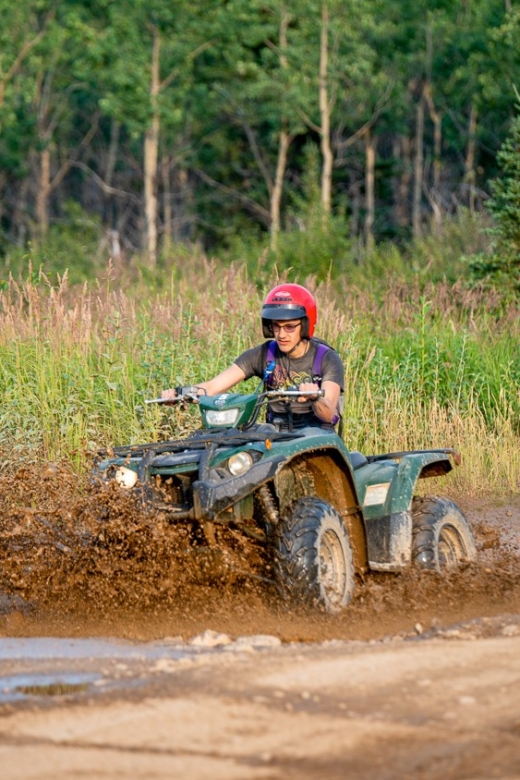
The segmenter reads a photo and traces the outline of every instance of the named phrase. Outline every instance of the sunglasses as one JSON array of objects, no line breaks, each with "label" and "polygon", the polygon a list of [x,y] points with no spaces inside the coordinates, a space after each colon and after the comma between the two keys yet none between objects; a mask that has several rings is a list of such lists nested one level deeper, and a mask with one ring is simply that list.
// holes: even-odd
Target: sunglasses
[{"label": "sunglasses", "polygon": [[301,326],[301,322],[294,324],[286,324],[272,323],[272,328],[274,333],[278,333],[283,330],[289,334],[295,332],[297,328]]}]

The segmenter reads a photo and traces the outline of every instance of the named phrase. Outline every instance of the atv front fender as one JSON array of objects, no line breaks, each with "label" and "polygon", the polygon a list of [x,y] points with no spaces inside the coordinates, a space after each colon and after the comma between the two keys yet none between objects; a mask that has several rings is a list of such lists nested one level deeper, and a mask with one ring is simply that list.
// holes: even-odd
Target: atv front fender
[{"label": "atv front fender", "polygon": [[286,457],[282,454],[258,462],[251,467],[247,473],[241,476],[228,478],[217,481],[209,479],[205,480],[198,480],[193,483],[193,503],[195,520],[208,521],[215,520],[218,515],[252,493],[261,485],[273,478],[276,474],[280,465],[285,462]]}]

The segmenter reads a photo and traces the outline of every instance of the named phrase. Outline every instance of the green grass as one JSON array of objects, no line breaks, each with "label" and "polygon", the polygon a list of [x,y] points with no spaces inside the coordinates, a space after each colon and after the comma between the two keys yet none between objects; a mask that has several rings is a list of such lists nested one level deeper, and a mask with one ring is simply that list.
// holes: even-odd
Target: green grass
[{"label": "green grass", "polygon": [[[182,433],[197,423],[196,413],[145,406],[144,399],[157,396],[164,388],[208,378],[229,365],[240,351],[260,341],[259,312],[263,293],[272,282],[253,281],[239,264],[221,270],[216,264],[200,258],[184,274],[178,271],[154,291],[142,282],[106,279],[90,286],[68,288],[66,279],[55,285],[33,273],[25,284],[10,281],[0,295],[0,469],[43,461],[71,460],[78,471],[89,467],[89,454],[101,446],[151,440]],[[415,448],[454,446],[462,452],[463,464],[450,481],[453,489],[474,494],[519,492],[520,486],[520,328],[517,307],[505,305],[494,295],[443,282],[427,285],[393,283],[374,290],[352,288],[343,278],[316,286],[320,321],[316,332],[336,346],[346,367],[345,438],[348,447],[368,453]],[[313,279],[299,281],[313,285]]]}]

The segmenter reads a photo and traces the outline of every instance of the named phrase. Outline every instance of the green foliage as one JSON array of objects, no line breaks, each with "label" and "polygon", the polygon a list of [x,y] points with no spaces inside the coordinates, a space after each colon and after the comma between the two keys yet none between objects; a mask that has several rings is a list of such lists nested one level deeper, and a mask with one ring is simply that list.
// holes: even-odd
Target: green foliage
[{"label": "green foliage", "polygon": [[486,204],[494,218],[495,226],[489,231],[493,241],[489,252],[478,254],[469,260],[475,279],[484,279],[494,286],[510,289],[520,294],[520,115],[513,122],[508,136],[501,148],[497,157],[502,174],[491,183],[492,198]]},{"label": "green foliage", "polygon": [[[3,25],[0,31],[0,251],[38,239],[63,212],[62,204],[72,197],[107,228],[117,228],[133,253],[141,251],[151,193],[142,194],[144,160],[157,189],[159,242],[168,250],[171,242],[196,243],[214,253],[241,245],[252,266],[265,254],[267,265],[287,268],[303,257],[305,273],[344,272],[360,259],[359,249],[350,246],[360,238],[365,197],[365,140],[367,127],[377,145],[375,237],[406,234],[410,226],[410,177],[414,168],[416,115],[423,87],[428,86],[424,136],[423,227],[434,209],[444,218],[468,201],[468,183],[473,194],[484,188],[486,178],[495,173],[494,150],[504,135],[509,108],[505,84],[519,80],[519,8],[501,0],[474,0],[470,3],[373,0],[301,0],[298,4],[274,0],[131,0],[127,2],[64,0],[0,0]],[[309,171],[308,148],[327,136],[334,156],[331,217],[321,214],[319,199],[305,190]],[[268,249],[275,184],[283,179],[280,207],[282,228],[278,256]],[[463,161],[469,161],[468,133],[477,137],[475,162],[467,172]],[[439,118],[441,150],[434,144],[433,115]],[[316,176],[319,182],[323,160],[318,152]],[[153,62],[158,61],[157,83],[152,85]]]},{"label": "green foliage", "polygon": [[311,275],[322,281],[329,277],[336,278],[347,270],[353,261],[353,256],[347,221],[345,214],[325,214],[321,205],[319,187],[319,164],[316,145],[308,144],[306,150],[306,164],[304,170],[301,196],[293,192],[292,203],[287,219],[287,227],[277,235],[275,247],[266,237],[259,234],[252,238],[239,236],[229,241],[230,247],[226,254],[228,258],[240,257],[246,262],[250,275],[254,278],[258,273],[259,259],[262,273],[266,275],[277,273],[285,274],[296,273],[299,278]]},{"label": "green foliage", "polygon": [[11,248],[0,266],[0,277],[12,274],[16,279],[25,278],[27,268],[42,269],[46,276],[52,280],[67,273],[70,284],[82,282],[95,278],[100,270],[105,268],[108,256],[108,249],[103,247],[103,232],[100,219],[83,211],[77,203],[71,200],[64,204],[60,219],[54,222],[45,241],[34,241],[25,248]]}]

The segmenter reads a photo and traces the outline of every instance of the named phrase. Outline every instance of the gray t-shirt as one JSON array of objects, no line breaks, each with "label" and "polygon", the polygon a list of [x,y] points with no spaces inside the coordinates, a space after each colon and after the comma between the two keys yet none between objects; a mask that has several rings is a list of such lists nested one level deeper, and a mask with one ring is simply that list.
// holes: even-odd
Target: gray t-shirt
[{"label": "gray t-shirt", "polygon": [[[284,354],[276,347],[274,356],[275,366],[269,384],[270,389],[287,389],[291,387],[297,387],[304,382],[312,382],[313,366],[318,343],[311,339],[308,351],[301,358],[292,358]],[[247,379],[256,376],[263,379],[266,365],[268,342],[243,352],[234,362],[245,374]],[[332,349],[328,349],[323,356],[321,364],[321,381],[332,381],[338,384],[343,392],[344,380],[344,370],[339,354]],[[299,414],[311,414],[315,417],[311,402],[300,403],[295,400],[291,404],[291,410],[295,418]],[[276,414],[285,414],[287,410],[286,402],[271,402],[271,409]],[[324,424],[316,416],[316,424]]]}]

